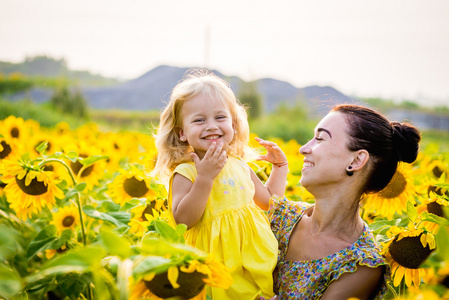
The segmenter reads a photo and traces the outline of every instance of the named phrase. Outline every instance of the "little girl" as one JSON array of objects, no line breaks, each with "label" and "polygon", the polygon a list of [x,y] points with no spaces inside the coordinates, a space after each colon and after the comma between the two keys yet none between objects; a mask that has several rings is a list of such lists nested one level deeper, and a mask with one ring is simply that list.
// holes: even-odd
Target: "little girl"
[{"label": "little girl", "polygon": [[[240,299],[244,300],[256,299],[260,296],[267,298],[274,296],[272,275],[277,259],[277,242],[273,235],[266,216],[262,210],[267,210],[271,196],[284,194],[288,169],[286,156],[275,143],[256,138],[257,140],[267,150],[267,154],[256,157],[249,146],[249,127],[245,109],[238,101],[227,83],[214,74],[209,72],[197,74],[188,73],[184,80],[175,86],[168,104],[162,113],[156,139],[158,158],[153,173],[169,176],[169,207],[174,221],[189,226],[185,236],[187,243],[208,253],[212,253],[232,270],[233,284],[229,289],[209,288],[208,293],[213,299]],[[273,169],[269,178],[264,185],[244,160],[252,157],[272,163]]]}]

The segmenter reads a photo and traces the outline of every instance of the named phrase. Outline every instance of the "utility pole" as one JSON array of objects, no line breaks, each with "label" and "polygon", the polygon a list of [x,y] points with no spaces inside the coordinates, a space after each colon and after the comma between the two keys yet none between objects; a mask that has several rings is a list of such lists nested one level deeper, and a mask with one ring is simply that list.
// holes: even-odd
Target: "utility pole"
[{"label": "utility pole", "polygon": [[203,61],[204,66],[202,67],[209,69],[210,65],[210,28],[208,24],[205,29],[204,44],[204,63]]}]

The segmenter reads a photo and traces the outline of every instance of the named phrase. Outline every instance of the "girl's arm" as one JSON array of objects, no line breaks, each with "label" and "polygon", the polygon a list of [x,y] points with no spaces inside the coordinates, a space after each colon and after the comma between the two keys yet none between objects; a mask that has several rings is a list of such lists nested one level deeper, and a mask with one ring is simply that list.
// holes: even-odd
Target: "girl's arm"
[{"label": "girl's arm", "polygon": [[383,273],[383,267],[372,268],[365,266],[357,265],[357,270],[352,273],[344,273],[335,281],[330,284],[325,291],[320,299],[325,300],[333,299],[331,300],[347,299],[353,297],[355,297],[361,300],[368,299],[373,299],[375,294],[378,290],[382,281]]},{"label": "girl's arm", "polygon": [[200,219],[203,214],[209,197],[211,192],[214,180],[226,164],[227,156],[221,145],[217,145],[214,141],[201,161],[195,153],[191,154],[197,170],[197,177],[193,183],[185,177],[177,173],[174,175],[171,188],[172,190],[172,212],[176,223],[181,223],[186,224],[188,228],[193,227]]},{"label": "girl's arm", "polygon": [[262,210],[267,210],[269,206],[269,199],[274,195],[282,196],[285,192],[288,170],[288,163],[286,155],[284,153],[276,143],[257,138],[256,139],[260,145],[266,148],[267,154],[259,156],[258,160],[265,160],[273,164],[271,173],[268,179],[264,185],[251,168],[251,177],[255,185],[255,190],[254,201]]}]

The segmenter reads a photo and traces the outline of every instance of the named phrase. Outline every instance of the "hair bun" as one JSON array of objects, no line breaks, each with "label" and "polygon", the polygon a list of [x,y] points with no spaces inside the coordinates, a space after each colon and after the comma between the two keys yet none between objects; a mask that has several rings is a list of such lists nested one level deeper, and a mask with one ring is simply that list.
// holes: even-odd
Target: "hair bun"
[{"label": "hair bun", "polygon": [[421,139],[420,133],[417,128],[410,124],[406,123],[395,122],[391,122],[392,130],[392,137],[393,145],[397,152],[399,161],[410,163],[414,162],[417,158],[419,147],[419,143]]}]

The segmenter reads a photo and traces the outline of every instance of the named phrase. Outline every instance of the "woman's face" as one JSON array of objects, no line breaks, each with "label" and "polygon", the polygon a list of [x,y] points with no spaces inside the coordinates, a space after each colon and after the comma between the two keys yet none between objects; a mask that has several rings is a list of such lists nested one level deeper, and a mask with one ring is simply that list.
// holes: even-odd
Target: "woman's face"
[{"label": "woman's face", "polygon": [[343,178],[347,176],[346,169],[351,163],[353,159],[353,152],[348,149],[347,145],[349,141],[348,129],[348,125],[343,114],[339,112],[331,112],[322,119],[316,127],[314,131],[314,138],[300,148],[300,152],[304,157],[304,162],[300,184],[312,192],[314,187],[322,188],[340,183]]}]

